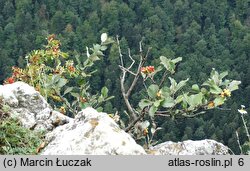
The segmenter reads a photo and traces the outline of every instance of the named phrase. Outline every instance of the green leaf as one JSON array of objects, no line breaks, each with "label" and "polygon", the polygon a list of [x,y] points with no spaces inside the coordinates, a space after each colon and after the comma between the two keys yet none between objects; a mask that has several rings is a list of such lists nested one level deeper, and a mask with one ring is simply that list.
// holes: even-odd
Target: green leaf
[{"label": "green leaf", "polygon": [[101,50],[101,45],[97,44],[93,44],[93,49],[92,49],[94,52],[99,50],[100,48]]},{"label": "green leaf", "polygon": [[188,105],[186,101],[183,101],[181,105],[182,105],[182,108],[187,109]]},{"label": "green leaf", "polygon": [[217,97],[214,101],[215,107],[219,106],[223,104],[225,100],[225,98],[219,97]]},{"label": "green leaf", "polygon": [[55,83],[56,83],[60,80],[60,76],[57,74],[55,75],[53,75],[52,78],[52,82]]},{"label": "green leaf", "polygon": [[66,98],[63,97],[62,99],[63,99],[67,106],[71,106],[71,105]]},{"label": "green leaf", "polygon": [[80,94],[79,93],[71,92],[69,93],[74,97],[79,98],[80,96]]},{"label": "green leaf", "polygon": [[58,87],[60,88],[67,84],[67,79],[61,78],[60,78],[57,84]]},{"label": "green leaf", "polygon": [[108,38],[106,41],[101,43],[103,45],[108,45],[116,42],[111,38]]},{"label": "green leaf", "polygon": [[75,100],[71,103],[73,107],[74,106],[78,103],[78,100]]},{"label": "green leaf", "polygon": [[170,95],[170,88],[166,86],[165,86],[163,87],[162,87],[160,91],[162,96],[165,97],[169,97]]},{"label": "green leaf", "polygon": [[68,53],[61,52],[60,54],[63,58],[67,58],[69,56]]},{"label": "green leaf", "polygon": [[98,97],[98,103],[102,103],[104,101],[104,97],[102,95]]},{"label": "green leaf", "polygon": [[219,78],[220,76],[218,72],[213,68],[212,72],[211,73],[211,78],[217,86],[218,85],[221,83],[221,79]]},{"label": "green leaf", "polygon": [[107,46],[101,46],[100,50],[105,51],[107,48]]},{"label": "green leaf", "polygon": [[176,92],[185,86],[186,84],[189,80],[189,77],[188,79],[180,81],[177,85],[175,91]]},{"label": "green leaf", "polygon": [[198,106],[202,104],[203,94],[201,93],[197,94],[196,94],[188,96],[185,94],[183,95],[185,100],[186,100],[186,102],[191,106],[189,107],[193,107],[191,108]]},{"label": "green leaf", "polygon": [[213,94],[220,94],[222,91],[222,89],[216,85],[215,84],[210,88],[210,92]]},{"label": "green leaf", "polygon": [[88,59],[87,58],[84,62],[84,66],[86,67],[90,67],[94,64],[92,60]]},{"label": "green leaf", "polygon": [[107,87],[103,87],[101,90],[101,93],[104,98],[107,98],[108,96],[108,88]]},{"label": "green leaf", "polygon": [[192,85],[192,90],[196,91],[200,91],[200,89],[198,85],[197,84],[193,84],[195,85]]},{"label": "green leaf", "polygon": [[172,74],[176,71],[174,71],[175,68],[175,64],[169,59],[163,56],[160,57],[161,63],[166,69],[167,70]]},{"label": "green leaf", "polygon": [[177,104],[182,102],[183,100],[183,95],[179,95],[175,100],[176,105]]},{"label": "green leaf", "polygon": [[226,71],[224,72],[222,72],[219,76],[220,79],[222,79],[228,75],[228,72]]},{"label": "green leaf", "polygon": [[102,51],[98,51],[94,53],[98,56],[104,56],[103,52]]},{"label": "green leaf", "polygon": [[116,96],[112,96],[105,98],[105,101],[107,101],[112,99]]},{"label": "green leaf", "polygon": [[165,98],[161,105],[166,108],[170,108],[175,106],[175,102],[173,98],[169,97],[167,98]]},{"label": "green leaf", "polygon": [[214,83],[210,78],[209,80],[204,82],[202,85],[203,86],[209,86],[209,87],[213,85],[211,84],[215,84]]},{"label": "green leaf", "polygon": [[147,105],[148,106],[152,105],[152,102],[147,99],[142,99],[139,103],[139,104],[140,109],[144,109]]},{"label": "green leaf", "polygon": [[204,94],[200,93],[196,95],[193,95],[192,97],[193,103],[192,101],[193,105],[193,106],[197,106],[202,104],[202,101],[203,95]]},{"label": "green leaf", "polygon": [[95,54],[91,54],[89,58],[91,61],[96,61],[101,59]]},{"label": "green leaf", "polygon": [[81,65],[80,56],[79,55],[75,55],[75,58],[77,62],[77,64]]},{"label": "green leaf", "polygon": [[177,83],[173,78],[169,77],[170,83],[171,84],[170,88],[171,94],[174,94],[176,92],[177,84]]},{"label": "green leaf", "polygon": [[238,81],[234,80],[229,84],[228,89],[231,91],[237,90],[239,88],[239,84],[241,84],[241,81]]},{"label": "green leaf", "polygon": [[157,93],[159,90],[159,86],[155,84],[153,84],[149,86],[147,91],[149,96],[149,97],[154,98],[156,97]]},{"label": "green leaf", "polygon": [[74,87],[67,87],[66,90],[65,90],[63,95],[65,95],[73,90]]},{"label": "green leaf", "polygon": [[152,105],[149,110],[149,115],[150,117],[154,117],[155,112],[159,109],[153,105]]},{"label": "green leaf", "polygon": [[175,64],[179,62],[182,61],[182,57],[178,57],[177,58],[170,60]]},{"label": "green leaf", "polygon": [[163,100],[162,98],[161,100],[157,100],[154,102],[154,106],[157,107],[159,107],[161,103]]},{"label": "green leaf", "polygon": [[207,89],[202,87],[201,90],[201,91],[203,94],[207,94],[208,92],[208,90]]},{"label": "green leaf", "polygon": [[80,103],[81,110],[82,109],[84,109],[91,106],[89,103]]}]

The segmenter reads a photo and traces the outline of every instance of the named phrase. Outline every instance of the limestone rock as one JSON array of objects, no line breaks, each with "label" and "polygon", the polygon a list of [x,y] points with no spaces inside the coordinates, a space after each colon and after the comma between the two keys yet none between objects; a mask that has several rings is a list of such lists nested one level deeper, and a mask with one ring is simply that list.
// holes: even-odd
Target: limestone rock
[{"label": "limestone rock", "polygon": [[177,142],[177,143],[170,141],[159,144],[151,148],[149,151],[150,154],[159,155],[225,155],[229,154],[229,148],[225,146],[221,143],[217,142],[213,140],[206,139],[204,140],[195,141],[189,140],[181,142]]},{"label": "limestone rock", "polygon": [[123,131],[115,122],[112,118],[111,118],[105,113],[100,113],[92,108],[86,108],[80,112],[76,115],[75,119],[67,124],[60,126],[56,128],[51,132],[46,135],[46,138],[49,143],[45,148],[41,154],[44,155],[133,155],[146,154],[143,148],[135,142],[133,138],[128,134]]},{"label": "limestone rock", "polygon": [[12,117],[17,117],[21,122],[23,126],[28,128],[37,129],[51,130],[57,126],[57,125],[61,125],[69,122],[72,119],[60,113],[52,110],[52,109],[43,97],[34,88],[23,82],[16,82],[12,84],[0,85],[0,97],[3,98],[3,101],[10,106],[11,111],[10,112]]}]

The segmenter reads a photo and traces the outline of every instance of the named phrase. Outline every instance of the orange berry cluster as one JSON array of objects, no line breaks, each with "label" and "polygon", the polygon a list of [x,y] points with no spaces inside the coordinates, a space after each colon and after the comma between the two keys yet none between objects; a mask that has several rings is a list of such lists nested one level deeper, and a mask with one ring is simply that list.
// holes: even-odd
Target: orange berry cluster
[{"label": "orange berry cluster", "polygon": [[222,98],[226,97],[230,97],[231,95],[231,94],[230,90],[226,89],[224,89],[223,92],[222,91],[220,95]]},{"label": "orange berry cluster", "polygon": [[73,65],[70,65],[67,67],[70,72],[75,72],[76,69],[75,68]]},{"label": "orange berry cluster", "polygon": [[148,128],[145,128],[143,131],[143,135],[146,136],[147,136],[148,132]]},{"label": "orange berry cluster", "polygon": [[15,79],[12,77],[7,78],[4,82],[4,84],[11,84],[15,82]]},{"label": "orange berry cluster", "polygon": [[212,101],[211,100],[208,104],[208,108],[210,109],[215,107],[215,103]]},{"label": "orange berry cluster", "polygon": [[4,82],[4,84],[11,84],[15,82],[15,81],[20,79],[23,75],[22,74],[22,69],[14,66],[12,68],[12,72],[13,72],[11,77],[7,78]]},{"label": "orange berry cluster", "polygon": [[141,73],[148,74],[153,73],[155,70],[154,66],[145,66],[147,67],[142,67],[141,69]]}]

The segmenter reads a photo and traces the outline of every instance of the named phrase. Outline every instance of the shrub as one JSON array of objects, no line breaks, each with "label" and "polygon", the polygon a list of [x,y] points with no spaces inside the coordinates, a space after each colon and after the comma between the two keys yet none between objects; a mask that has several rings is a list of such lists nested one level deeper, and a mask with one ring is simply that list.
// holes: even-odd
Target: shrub
[{"label": "shrub", "polygon": [[48,43],[44,49],[34,50],[26,56],[27,64],[25,68],[23,69],[16,67],[12,67],[13,72],[11,77],[5,80],[5,84],[10,84],[16,81],[23,81],[36,88],[54,108],[58,109],[62,113],[70,115],[74,115],[79,111],[89,106],[96,107],[99,111],[103,110],[100,106],[102,103],[113,98],[114,97],[108,97],[108,89],[105,87],[102,88],[100,95],[98,94],[93,95],[89,93],[89,88],[88,79],[95,71],[91,70],[91,68],[95,62],[101,59],[101,56],[104,56],[103,52],[107,49],[109,44],[113,43],[112,39],[108,38],[105,32],[101,37],[101,44],[94,44],[92,48],[86,47],[86,58],[78,55],[74,56],[73,59],[68,59],[70,54],[60,51],[61,44],[55,35],[48,36],[47,41]]}]

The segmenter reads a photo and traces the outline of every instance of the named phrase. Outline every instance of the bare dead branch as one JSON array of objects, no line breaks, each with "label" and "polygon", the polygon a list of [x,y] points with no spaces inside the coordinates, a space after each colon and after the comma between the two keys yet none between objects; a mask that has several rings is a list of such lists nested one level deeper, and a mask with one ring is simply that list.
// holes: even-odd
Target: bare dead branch
[{"label": "bare dead branch", "polygon": [[120,45],[119,36],[118,35],[116,36],[118,47],[119,52],[121,63],[121,65],[124,66],[123,59],[123,54],[122,56]]},{"label": "bare dead branch", "polygon": [[139,52],[142,53],[143,52],[142,47],[142,39],[139,43]]},{"label": "bare dead branch", "polygon": [[221,110],[227,111],[231,111],[231,109],[229,108],[224,108],[216,107],[216,109]]},{"label": "bare dead branch", "polygon": [[119,52],[121,63],[121,64],[120,68],[122,72],[122,76],[120,78],[121,89],[123,97],[124,100],[129,112],[130,113],[133,120],[135,120],[137,116],[136,115],[135,111],[130,103],[128,99],[129,99],[124,85],[125,85],[125,80],[127,72],[129,72],[131,74],[135,76],[136,76],[136,74],[132,74],[134,72],[130,71],[130,69],[133,65],[135,61],[132,58],[130,54],[130,53],[129,51],[130,58],[132,61],[131,66],[130,64],[130,68],[126,68],[124,65],[123,60],[123,56],[121,52],[120,44],[118,36],[117,37],[117,41]]},{"label": "bare dead branch", "polygon": [[[191,118],[201,115],[205,113],[205,111],[197,112],[199,113],[189,114],[185,113],[185,112],[184,110],[181,114],[174,116],[177,118]],[[155,117],[156,116],[171,117],[171,115],[169,111],[158,111],[155,113]]]},{"label": "bare dead branch", "polygon": [[250,143],[250,137],[249,132],[247,127],[246,122],[242,113],[241,115],[240,113],[242,121],[247,135],[249,141]]},{"label": "bare dead branch", "polygon": [[168,114],[155,113],[155,116],[161,116],[166,117],[170,117],[170,115]]},{"label": "bare dead branch", "polygon": [[130,70],[131,69],[135,62],[136,61],[132,58],[131,53],[129,48],[128,50],[128,55],[132,62],[130,66],[126,69]]},{"label": "bare dead branch", "polygon": [[194,114],[190,114],[190,115],[185,113],[181,115],[182,117],[191,118],[201,115],[205,113],[206,112],[202,111]]},{"label": "bare dead branch", "polygon": [[236,132],[236,137],[239,148],[241,153],[239,154],[243,154],[241,145],[240,144],[238,132],[236,130],[235,134]]},{"label": "bare dead branch", "polygon": [[125,78],[127,70],[126,72],[126,70],[122,70],[122,76],[120,78],[121,89],[123,97],[123,98],[128,109],[132,116],[132,119],[135,119],[136,117],[136,115],[133,108],[130,103],[128,99],[128,96],[126,94],[125,85],[124,87],[125,82]]},{"label": "bare dead branch", "polygon": [[[128,89],[127,93],[126,92],[127,96],[130,96],[130,95],[133,89],[133,90],[139,78],[140,75],[140,71],[142,67],[145,63],[148,56],[151,48],[148,48],[148,50],[146,54],[144,57],[141,51],[141,55],[140,56],[141,56],[141,59],[136,72],[137,71],[133,81],[132,82],[131,86],[129,87],[129,89]],[[141,46],[141,43],[140,43],[140,46]],[[141,50],[141,47],[140,47],[140,50]]]},{"label": "bare dead branch", "polygon": [[[145,56],[143,54],[142,45],[142,41],[139,42],[140,60],[138,67],[137,65],[137,70],[135,74],[132,70],[131,70],[135,63],[135,61],[132,57],[130,49],[128,49],[128,56],[131,61],[132,61],[128,68],[124,66],[123,56],[121,50],[119,38],[118,36],[116,37],[118,46],[120,59],[121,61],[121,65],[119,66],[122,72],[122,74],[120,78],[121,89],[123,97],[124,100],[129,112],[131,115],[132,120],[137,122],[138,116],[136,112],[129,101],[129,97],[135,86],[140,76],[140,72],[141,68],[144,64],[145,63],[149,53],[150,49],[150,47],[148,50]],[[134,76],[134,79],[126,91],[125,87],[125,84],[126,74],[128,73]]]},{"label": "bare dead branch", "polygon": [[131,74],[135,76],[136,74],[128,69],[120,65],[119,66],[121,70],[125,70]]}]

